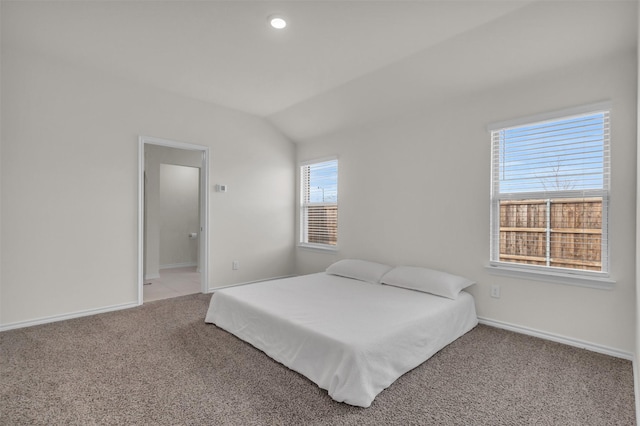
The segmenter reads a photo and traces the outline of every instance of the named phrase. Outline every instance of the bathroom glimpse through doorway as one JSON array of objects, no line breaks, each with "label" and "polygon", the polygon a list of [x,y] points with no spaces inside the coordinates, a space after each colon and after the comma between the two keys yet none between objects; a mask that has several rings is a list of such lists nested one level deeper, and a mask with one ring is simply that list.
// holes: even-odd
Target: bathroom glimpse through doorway
[{"label": "bathroom glimpse through doorway", "polygon": [[207,192],[208,174],[208,147],[142,136],[139,139],[139,187],[138,304],[154,300],[199,292],[206,293],[208,289],[208,196]]}]

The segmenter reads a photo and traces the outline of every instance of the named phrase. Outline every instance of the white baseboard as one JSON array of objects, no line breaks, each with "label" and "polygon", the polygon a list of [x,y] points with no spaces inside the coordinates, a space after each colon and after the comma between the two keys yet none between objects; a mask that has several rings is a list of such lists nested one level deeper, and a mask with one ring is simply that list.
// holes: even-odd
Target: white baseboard
[{"label": "white baseboard", "polygon": [[23,321],[0,325],[0,332],[15,329],[28,327],[61,321],[71,319],[99,314],[109,312],[126,309],[139,306],[139,303],[125,303],[127,304],[114,305],[106,307],[75,312],[73,313],[38,318],[33,320]]},{"label": "white baseboard", "polygon": [[149,280],[161,278],[159,274],[152,274],[150,275],[145,275],[144,280]]},{"label": "white baseboard", "polygon": [[174,268],[193,267],[197,267],[197,262],[187,262],[185,263],[181,263],[169,264],[161,265],[160,264],[159,269],[170,269]]},{"label": "white baseboard", "polygon": [[615,357],[633,361],[633,354],[631,353],[601,345],[551,333],[522,326],[486,318],[478,317],[479,323],[490,326],[540,338],[547,340],[572,346]]},{"label": "white baseboard", "polygon": [[281,276],[263,279],[252,281],[233,284],[223,286],[215,287],[210,287],[207,289],[207,293],[211,293],[217,290],[220,290],[226,288],[233,287],[250,284],[275,280],[279,279],[290,278],[295,276],[297,275],[284,275],[286,276]]}]

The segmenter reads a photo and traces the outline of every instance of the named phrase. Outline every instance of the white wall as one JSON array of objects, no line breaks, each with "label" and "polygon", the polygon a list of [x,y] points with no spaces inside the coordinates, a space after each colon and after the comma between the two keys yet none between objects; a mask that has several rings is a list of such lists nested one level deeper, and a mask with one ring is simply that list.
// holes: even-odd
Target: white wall
[{"label": "white wall", "polygon": [[[2,144],[1,142],[2,138],[1,129],[3,128],[2,123],[2,119],[3,115],[0,109],[0,260],[2,259],[2,243],[1,243],[3,239],[2,234],[2,207],[3,203],[2,186],[2,174],[1,169],[2,161]],[[2,262],[0,261],[0,319],[2,315],[3,296],[1,290],[2,288]],[[3,61],[1,53],[0,56],[0,102],[2,98],[2,80],[3,68],[2,63]],[[1,20],[1,15],[2,7],[0,7],[0,22]],[[1,30],[0,32],[0,40],[1,38]]]},{"label": "white wall", "polygon": [[200,172],[199,168],[189,167],[177,165],[161,164],[160,171],[160,213],[161,217],[160,230],[160,267],[165,268],[179,266],[197,266],[198,244],[197,238],[190,238],[191,233],[199,234],[200,225],[199,216],[199,188]]},{"label": "white wall", "polygon": [[[338,258],[356,257],[389,263],[428,266],[472,278],[479,283],[469,290],[475,295],[479,316],[577,339],[631,354],[634,350],[635,294],[634,264],[635,260],[636,96],[637,72],[636,52],[626,51],[612,57],[551,73],[450,101],[432,108],[321,138],[299,146],[298,161],[333,155],[339,155],[339,251],[335,254],[302,249],[297,250],[298,273],[318,272]],[[490,123],[596,102],[612,100],[612,184],[610,212],[611,271],[618,284],[610,291],[493,276],[485,271],[489,256],[489,213],[490,141],[486,126]],[[503,293],[500,299],[489,298],[490,284],[499,284]]]},{"label": "white wall", "polygon": [[[637,137],[636,141],[637,145],[636,176],[637,181],[636,192],[636,257],[635,261],[636,273],[635,277],[636,283],[636,323],[634,367],[635,383],[636,417],[640,417],[640,271],[638,271],[638,265],[640,265],[640,173],[638,173],[638,165],[640,165],[640,30],[638,36],[638,72],[637,76],[638,80],[637,103]],[[640,7],[638,10],[638,28],[640,28]]]},{"label": "white wall", "polygon": [[[10,327],[36,320],[133,304],[137,299],[137,201],[138,135],[146,135],[210,147],[211,164],[210,185],[225,183],[231,188],[228,194],[213,193],[210,199],[210,287],[290,274],[293,270],[293,245],[295,146],[260,118],[106,76],[99,70],[86,70],[12,46],[2,45],[2,219],[1,300],[0,325]],[[240,260],[241,270],[231,271],[231,261]]]}]

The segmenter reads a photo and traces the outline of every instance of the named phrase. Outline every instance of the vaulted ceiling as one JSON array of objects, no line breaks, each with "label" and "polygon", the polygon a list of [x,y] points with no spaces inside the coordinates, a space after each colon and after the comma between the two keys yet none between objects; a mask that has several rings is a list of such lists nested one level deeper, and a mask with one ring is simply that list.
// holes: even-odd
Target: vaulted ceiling
[{"label": "vaulted ceiling", "polygon": [[[450,98],[581,62],[637,48],[637,4],[636,0],[568,1],[431,0],[343,1],[182,1],[2,1],[2,48],[17,46],[176,93],[264,117],[295,141],[303,141],[353,125]],[[272,13],[284,16],[289,22],[285,30],[273,30],[266,21]]]}]

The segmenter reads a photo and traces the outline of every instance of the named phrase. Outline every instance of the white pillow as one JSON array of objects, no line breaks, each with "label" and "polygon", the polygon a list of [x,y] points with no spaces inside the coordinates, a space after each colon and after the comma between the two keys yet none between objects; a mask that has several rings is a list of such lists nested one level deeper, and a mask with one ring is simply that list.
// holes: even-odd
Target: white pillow
[{"label": "white pillow", "polygon": [[393,268],[389,265],[373,262],[355,259],[345,259],[334,263],[326,269],[326,273],[355,279],[368,282],[370,283],[379,284],[383,275]]},{"label": "white pillow", "polygon": [[475,282],[462,277],[443,272],[420,267],[398,266],[391,270],[382,277],[381,282],[383,284],[415,290],[432,294],[452,299],[456,299],[461,290],[475,283]]}]

